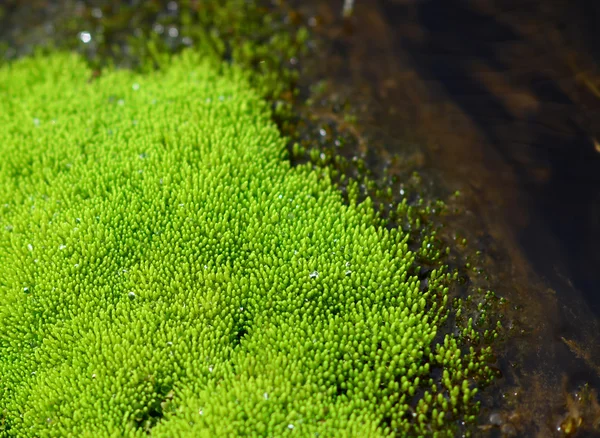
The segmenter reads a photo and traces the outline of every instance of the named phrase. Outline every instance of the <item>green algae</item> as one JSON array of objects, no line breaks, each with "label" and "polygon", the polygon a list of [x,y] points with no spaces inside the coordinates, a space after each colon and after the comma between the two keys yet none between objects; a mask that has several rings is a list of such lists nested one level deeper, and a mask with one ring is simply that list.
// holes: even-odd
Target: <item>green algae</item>
[{"label": "green algae", "polygon": [[[326,171],[318,172],[308,166],[292,167],[286,159],[285,144],[272,121],[269,106],[250,85],[248,75],[209,56],[188,52],[160,70],[143,75],[125,71],[110,71],[90,83],[91,71],[74,55],[57,55],[20,60],[0,70],[0,146],[4,159],[0,167],[0,295],[0,363],[2,430],[9,435],[144,435],[216,435],[269,434],[332,435],[451,434],[456,420],[474,420],[476,384],[490,377],[484,362],[490,349],[464,349],[458,337],[441,333],[448,314],[447,291],[454,278],[442,265],[422,276],[419,260],[439,260],[430,235],[414,250],[408,249],[408,232],[384,227],[369,198],[345,204]],[[401,208],[408,217],[412,207]]]}]

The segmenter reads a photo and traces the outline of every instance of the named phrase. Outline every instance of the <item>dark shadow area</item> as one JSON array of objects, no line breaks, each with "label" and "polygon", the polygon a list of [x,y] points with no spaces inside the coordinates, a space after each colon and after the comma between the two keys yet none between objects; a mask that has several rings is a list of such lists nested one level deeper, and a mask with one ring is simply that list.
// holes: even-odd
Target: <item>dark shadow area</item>
[{"label": "dark shadow area", "polygon": [[[600,252],[597,247],[600,243],[600,152],[595,149],[594,138],[600,141],[600,99],[595,100],[595,106],[584,111],[561,90],[558,82],[572,80],[563,72],[553,70],[552,55],[533,46],[512,28],[473,6],[477,1],[457,0],[450,1],[426,0],[405,3],[389,0],[379,2],[383,13],[393,28],[411,8],[424,32],[420,38],[397,37],[393,44],[409,53],[419,76],[441,87],[442,93],[461,108],[484,135],[491,147],[490,162],[499,157],[511,166],[517,177],[529,216],[528,226],[518,231],[520,243],[535,268],[559,292],[569,280],[582,292],[595,314],[600,315]],[[492,92],[478,80],[478,67],[497,73],[510,85],[525,90],[539,102],[535,110],[515,115],[502,97]],[[580,37],[587,42],[586,47],[597,52],[599,30],[597,18],[598,5],[587,0],[572,3],[571,8],[579,8],[580,23],[571,24],[581,28]],[[503,11],[534,14],[536,9],[526,1],[502,2]],[[507,59],[506,53],[513,48],[525,47],[525,56]],[[541,167],[545,170],[542,177],[535,171]],[[554,247],[548,242],[549,237],[558,243]]]}]

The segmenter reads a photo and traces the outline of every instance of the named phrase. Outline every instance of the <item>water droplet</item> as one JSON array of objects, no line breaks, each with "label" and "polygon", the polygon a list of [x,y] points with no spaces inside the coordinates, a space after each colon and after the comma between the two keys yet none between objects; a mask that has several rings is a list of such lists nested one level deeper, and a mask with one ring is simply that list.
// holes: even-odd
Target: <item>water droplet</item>
[{"label": "water droplet", "polygon": [[66,249],[66,245],[62,244],[59,246],[59,250],[63,250]]},{"label": "water droplet", "polygon": [[99,8],[93,8],[91,12],[91,15],[95,18],[100,19],[98,18],[102,18],[103,14],[101,9]]},{"label": "water droplet", "polygon": [[86,31],[83,31],[79,33],[79,37],[82,42],[86,44],[90,42],[92,38],[90,33]]},{"label": "water droplet", "polygon": [[268,394],[265,392],[263,395],[264,399],[267,400],[268,400]]},{"label": "water droplet", "polygon": [[324,137],[328,134],[327,133],[325,129],[321,128],[319,131],[319,134],[323,137]]},{"label": "water droplet", "polygon": [[292,424],[288,424],[287,428],[288,426],[288,430],[289,428],[290,430],[294,429],[294,425]]},{"label": "water droplet", "polygon": [[203,410],[201,407],[198,412],[200,414],[198,415],[203,415]]},{"label": "water droplet", "polygon": [[318,271],[314,271],[308,275],[312,279],[317,278],[319,275]]},{"label": "water droplet", "polygon": [[176,38],[179,34],[179,32],[177,28],[175,27],[170,27],[168,31],[168,35],[172,38]]},{"label": "water droplet", "polygon": [[129,298],[133,299],[136,298],[136,294],[132,291],[131,290],[128,294]]},{"label": "water droplet", "polygon": [[30,252],[34,251],[33,250],[33,248],[32,244],[28,244],[27,247]]},{"label": "water droplet", "polygon": [[213,366],[211,366],[213,365],[209,366],[208,370],[209,368],[209,372],[211,372],[212,374],[213,370]]},{"label": "water droplet", "polygon": [[34,118],[33,121],[34,125],[39,126],[40,122],[39,118]]},{"label": "water droplet", "polygon": [[132,89],[136,91],[139,90],[140,86],[138,83],[135,83],[132,85]]},{"label": "water droplet", "polygon": [[24,287],[23,290],[26,294],[27,293],[29,292],[29,287]]}]

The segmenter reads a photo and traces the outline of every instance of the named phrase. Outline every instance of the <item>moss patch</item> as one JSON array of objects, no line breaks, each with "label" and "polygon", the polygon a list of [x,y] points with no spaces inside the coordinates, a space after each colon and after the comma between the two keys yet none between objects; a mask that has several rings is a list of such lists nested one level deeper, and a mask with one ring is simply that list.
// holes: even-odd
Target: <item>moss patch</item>
[{"label": "moss patch", "polygon": [[447,288],[452,279],[443,267],[424,272],[417,261],[440,258],[428,235],[414,252],[407,247],[408,233],[383,227],[368,199],[346,205],[325,171],[317,172],[308,166],[292,167],[286,159],[285,144],[272,121],[269,107],[249,85],[248,75],[209,56],[186,52],[163,69],[145,75],[113,70],[90,82],[91,70],[75,55],[61,54],[19,60],[0,69],[0,246],[0,387],[1,430],[8,435],[43,436],[171,435],[209,436],[294,433],[306,436],[418,434],[430,433],[451,434],[456,420],[472,420],[476,383],[490,374],[482,359],[490,352],[461,349],[456,337],[440,333],[447,316]]}]

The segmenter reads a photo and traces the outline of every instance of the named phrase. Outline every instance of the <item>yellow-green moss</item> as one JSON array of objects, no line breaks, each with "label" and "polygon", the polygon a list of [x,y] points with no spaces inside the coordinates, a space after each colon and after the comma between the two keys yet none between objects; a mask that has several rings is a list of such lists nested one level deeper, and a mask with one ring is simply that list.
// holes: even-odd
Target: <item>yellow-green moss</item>
[{"label": "yellow-green moss", "polygon": [[293,168],[285,158],[285,144],[271,120],[269,107],[249,85],[245,74],[210,57],[185,52],[161,70],[142,75],[113,70],[94,80],[84,62],[70,53],[23,59],[0,68],[0,432],[9,436],[141,436],[150,431],[157,436],[250,436],[254,435],[357,436],[452,433],[454,420],[469,420],[475,409],[473,383],[487,373],[480,351],[463,352],[453,336],[439,334],[447,313],[447,286],[451,279],[442,267],[419,279],[416,260],[436,259],[428,236],[416,252],[409,251],[405,232],[381,227],[370,201],[346,205],[328,177],[305,166]]}]

